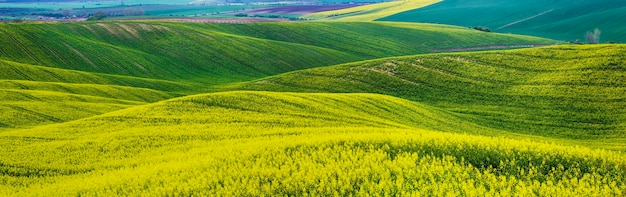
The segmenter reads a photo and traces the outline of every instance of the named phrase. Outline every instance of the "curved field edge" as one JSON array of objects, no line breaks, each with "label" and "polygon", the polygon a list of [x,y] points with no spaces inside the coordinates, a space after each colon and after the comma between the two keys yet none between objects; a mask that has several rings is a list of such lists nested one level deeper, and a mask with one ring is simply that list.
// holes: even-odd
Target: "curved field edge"
[{"label": "curved field edge", "polygon": [[[329,94],[250,92],[224,92],[186,97],[130,108],[112,113],[57,125],[50,125],[28,130],[0,133],[0,178],[5,184],[0,185],[0,194],[13,195],[173,195],[354,195],[365,194],[396,195],[407,194],[440,195],[522,194],[621,195],[626,187],[626,159],[624,153],[619,152],[495,137],[487,137],[431,131],[397,124],[403,120],[387,114],[412,112],[418,114],[442,114],[436,110],[411,101],[376,94]],[[371,107],[360,107],[366,102]]]},{"label": "curved field edge", "polygon": [[270,91],[301,92],[356,92],[385,94],[420,102],[453,113],[458,118],[487,127],[521,134],[563,139],[574,139],[586,145],[586,141],[604,141],[609,146],[623,146],[626,121],[625,111],[626,85],[622,79],[626,75],[624,67],[626,63],[622,54],[626,49],[623,45],[600,45],[596,46],[560,46],[543,48],[490,52],[456,53],[399,57],[359,62],[335,66],[291,72],[246,83],[241,83],[222,87],[226,89],[240,89]]}]

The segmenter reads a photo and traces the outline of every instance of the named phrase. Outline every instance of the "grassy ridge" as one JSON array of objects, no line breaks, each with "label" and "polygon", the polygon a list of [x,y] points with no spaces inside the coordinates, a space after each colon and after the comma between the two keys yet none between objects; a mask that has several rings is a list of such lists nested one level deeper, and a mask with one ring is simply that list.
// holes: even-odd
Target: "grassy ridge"
[{"label": "grassy ridge", "polygon": [[[0,72],[1,88],[12,90],[30,90],[49,91],[71,95],[95,96],[103,98],[142,102],[152,102],[178,96],[212,91],[213,85],[250,80],[296,70],[373,58],[431,52],[435,49],[503,43],[507,44],[548,43],[553,41],[540,38],[511,35],[486,34],[452,26],[400,23],[273,23],[251,24],[214,24],[158,22],[104,22],[100,23],[46,23],[0,24]],[[33,126],[46,122],[24,120],[22,124],[3,122],[8,127],[19,127],[26,124]],[[6,119],[19,119],[20,114],[16,111]],[[52,101],[39,100],[36,105],[45,105]],[[59,116],[43,111],[38,112],[53,117]],[[24,111],[25,115],[33,116],[33,112]],[[72,120],[64,117],[58,120]],[[88,117],[84,116],[71,116],[77,118]]]},{"label": "grassy ridge", "polygon": [[458,117],[484,126],[521,133],[554,137],[579,139],[614,138],[623,138],[626,120],[625,112],[626,85],[622,79],[625,74],[623,54],[626,50],[624,45],[601,45],[599,46],[563,46],[546,48],[496,52],[462,53],[412,56],[375,60],[294,72],[271,77],[248,83],[238,84],[227,88],[271,91],[328,92],[362,92],[386,94],[417,101],[456,113]]},{"label": "grassy ridge", "polygon": [[57,195],[252,195],[287,195],[291,194],[336,195],[376,194],[385,195],[415,194],[430,195],[528,194],[621,195],[626,186],[624,153],[515,140],[435,132],[419,129],[409,125],[424,125],[415,121],[437,122],[446,112],[414,102],[388,96],[368,94],[320,94],[253,92],[226,92],[185,97],[127,109],[78,121],[26,130],[18,130],[0,133],[0,179],[4,184],[0,185],[0,195],[41,195],[53,193]]},{"label": "grassy ridge", "polygon": [[[114,112],[80,121],[76,123],[67,123],[71,127],[82,128],[85,121],[90,125],[96,123],[109,126],[101,128],[110,131],[120,130],[124,131],[126,127],[134,127],[148,129],[170,124],[191,126],[202,125],[224,126],[230,128],[222,131],[229,133],[211,134],[216,137],[225,137],[229,135],[251,135],[246,133],[230,133],[232,128],[258,128],[289,127],[308,128],[339,127],[411,128],[416,127],[439,130],[454,130],[460,132],[468,130],[487,129],[474,124],[467,124],[446,112],[428,106],[389,96],[368,94],[313,94],[258,92],[224,92],[204,95],[197,95],[168,100],[152,104]],[[105,132],[94,128],[83,132],[94,134]],[[63,133],[67,131],[64,127],[55,132]],[[169,114],[175,114],[174,118]]]},{"label": "grassy ridge", "polygon": [[0,102],[0,129],[20,127],[31,127],[46,124],[66,122],[72,120],[88,117],[126,108],[133,105],[146,104],[141,102],[90,96],[35,90],[12,90],[0,89],[1,98]]},{"label": "grassy ridge", "polygon": [[[352,24],[312,23],[223,24],[174,23],[162,22],[107,22],[103,23],[25,24],[1,24],[0,56],[6,60],[28,64],[101,73],[180,81],[194,81],[211,84],[215,84],[252,79],[302,69],[329,65],[373,58],[431,52],[435,49],[482,45],[507,44],[538,44],[553,43],[550,40],[509,35],[482,35],[472,31],[462,31],[455,27],[418,24],[387,25],[390,23],[356,23]],[[449,30],[445,36],[435,40],[438,35]],[[479,36],[483,40],[472,39],[471,36]],[[248,29],[263,30],[257,33]]]},{"label": "grassy ridge", "polygon": [[53,68],[41,66],[25,64],[4,60],[0,60],[0,68],[3,72],[0,75],[0,79],[5,80],[30,81],[35,82],[47,82],[71,84],[89,84],[112,85],[151,89],[166,92],[172,92],[175,94],[183,94],[198,91],[193,83],[183,83],[164,80],[117,75],[95,73],[80,71],[64,69]]},{"label": "grassy ridge", "polygon": [[445,25],[410,23],[380,22],[311,22],[294,24],[288,23],[255,23],[238,26],[219,26],[219,31],[237,35],[248,35],[259,38],[307,45],[338,50],[356,56],[360,60],[370,59],[378,57],[397,56],[424,53],[430,53],[436,50],[481,46],[504,45],[513,45],[533,43],[540,44],[554,44],[554,41],[541,38],[517,35],[503,34],[491,34],[470,30],[466,28]]},{"label": "grassy ridge", "polygon": [[94,96],[101,97],[134,101],[150,103],[174,97],[177,94],[170,94],[165,92],[142,88],[137,88],[125,86],[106,85],[86,84],[75,84],[65,83],[43,82],[25,81],[13,80],[2,80],[0,83],[0,89],[27,90],[33,90],[48,91],[68,93],[73,94]]},{"label": "grassy ridge", "polygon": [[0,104],[3,108],[0,123],[0,128],[12,128],[29,127],[46,124],[64,122],[101,114],[125,108],[131,106],[154,102],[179,96],[190,91],[195,86],[160,80],[102,74],[22,64],[9,61],[0,60],[0,85],[0,92],[4,95],[0,99]]},{"label": "grassy ridge", "polygon": [[[343,59],[350,59],[349,55],[331,50],[287,43],[280,43],[252,38],[225,34],[204,29],[189,28],[183,24],[165,23],[170,25],[136,23],[113,23],[79,24],[37,24],[9,25],[1,30],[5,31],[4,45],[14,50],[2,50],[4,58],[16,62],[92,72],[149,78],[199,81],[215,83],[225,80],[236,80],[245,77],[262,76],[292,70],[294,66],[331,64]],[[312,56],[296,58],[295,51],[308,52]],[[275,62],[279,60],[262,58],[277,55],[285,63]]]},{"label": "grassy ridge", "polygon": [[[43,24],[0,24],[0,30],[11,34],[0,34],[0,59],[0,169],[0,196],[83,195],[90,196],[167,195],[280,196],[289,195],[338,196],[361,195],[431,195],[444,196],[522,195],[619,196],[626,194],[626,156],[622,150],[626,149],[625,62],[623,45],[566,46],[508,51],[417,55],[377,59],[319,68],[325,65],[382,57],[430,52],[437,49],[506,44],[549,43],[553,41],[530,37],[485,33],[452,26],[400,23],[312,23],[214,24],[154,22],[106,22],[101,23]],[[200,92],[221,90],[225,92],[170,98]]]},{"label": "grassy ridge", "polygon": [[602,30],[601,41],[612,41],[616,42],[625,41],[626,33],[623,23],[625,17],[626,2],[610,0],[565,2],[566,1],[550,1],[534,0],[524,1],[506,0],[502,1],[484,0],[467,1],[461,0],[446,0],[430,6],[401,13],[381,19],[383,21],[403,21],[437,23],[464,26],[486,26],[495,31],[538,36],[567,41],[579,39],[585,41],[585,32],[598,28]]}]

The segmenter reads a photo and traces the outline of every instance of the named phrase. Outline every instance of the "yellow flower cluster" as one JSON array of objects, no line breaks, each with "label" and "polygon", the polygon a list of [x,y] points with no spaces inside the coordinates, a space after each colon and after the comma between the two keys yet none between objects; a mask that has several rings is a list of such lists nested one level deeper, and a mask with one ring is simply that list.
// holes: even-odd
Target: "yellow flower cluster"
[{"label": "yellow flower cluster", "polygon": [[[71,144],[58,142],[39,143],[35,146],[54,147],[64,152],[84,155],[64,158],[65,166],[60,165],[42,172],[41,165],[25,166],[1,164],[0,193],[7,195],[32,195],[47,194],[70,195],[135,195],[158,196],[166,195],[267,196],[301,195],[306,196],[421,196],[425,195],[448,196],[482,196],[579,195],[620,196],[626,188],[626,157],[623,153],[508,139],[404,129],[350,128],[294,128],[289,129],[276,129],[274,136],[260,135],[232,139],[204,140],[199,136],[176,137],[163,135],[147,136],[119,135],[119,142],[103,139],[99,141],[95,138],[84,142]],[[60,151],[48,154],[62,155]]]}]

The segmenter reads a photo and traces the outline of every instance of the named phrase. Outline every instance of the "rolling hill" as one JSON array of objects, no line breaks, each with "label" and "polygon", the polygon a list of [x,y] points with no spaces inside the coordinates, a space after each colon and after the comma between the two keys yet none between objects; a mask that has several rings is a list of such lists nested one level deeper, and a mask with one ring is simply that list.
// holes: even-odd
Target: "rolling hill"
[{"label": "rolling hill", "polygon": [[[626,122],[626,101],[626,85],[622,79],[625,75],[625,59],[622,54],[626,52],[625,45],[599,45],[597,46],[561,46],[545,48],[508,51],[423,55],[381,59],[292,72],[266,78],[251,82],[238,84],[226,88],[252,90],[298,92],[336,92],[341,93],[352,92],[386,94],[419,102],[455,113],[457,117],[484,126],[518,133],[568,139],[579,139],[583,144],[585,140],[600,140],[608,137],[618,139],[620,145],[625,138]],[[616,143],[608,139],[607,144]]]},{"label": "rolling hill", "polygon": [[108,22],[0,24],[0,196],[298,196],[350,196],[377,195],[476,196],[517,195],[620,196],[626,194],[626,122],[625,45],[567,45],[505,51],[423,54],[427,53],[495,46],[517,46],[531,44],[553,44],[553,40],[534,37],[482,32],[456,26],[389,22],[331,22],[219,24],[132,21]]},{"label": "rolling hill", "polygon": [[623,153],[526,141],[437,132],[421,129],[424,125],[444,125],[455,122],[475,129],[481,126],[450,117],[447,112],[411,101],[383,95],[359,94],[243,92],[239,91],[189,96],[136,107],[76,121],[24,130],[0,132],[0,179],[4,184],[0,185],[0,194],[7,195],[238,195],[285,195],[294,194],[329,195],[363,195],[367,194],[390,195],[411,194],[434,195],[506,194],[534,193],[583,195],[588,194],[619,195],[626,182]]},{"label": "rolling hill", "polygon": [[140,105],[180,96],[185,92],[189,92],[194,86],[169,81],[95,73],[30,65],[0,60],[0,91],[3,95],[0,99],[1,114],[0,123],[0,129],[30,127],[44,124],[59,123],[87,117],[121,109],[136,105]]},{"label": "rolling hill", "polygon": [[428,53],[440,49],[490,45],[549,44],[555,43],[547,39],[501,34],[487,34],[452,26],[400,23],[265,23],[231,24],[181,23],[167,22],[105,22],[101,23],[46,23],[0,24],[1,37],[0,54],[1,59],[27,64],[92,72],[179,81],[194,81],[206,84],[215,84],[252,79],[295,70],[375,58],[423,53]]},{"label": "rolling hill", "polygon": [[526,1],[504,0],[475,0],[471,1],[463,0],[446,0],[436,4],[382,18],[381,21],[404,21],[446,24],[465,26],[486,26],[497,32],[509,32],[517,34],[531,35],[550,38],[558,40],[572,41],[579,39],[585,43],[585,32],[598,28],[602,31],[601,42],[611,41],[616,42],[626,42],[626,28],[623,24],[626,17],[626,2],[614,0],[584,1],[554,1],[532,0]]},{"label": "rolling hill", "polygon": [[[421,53],[430,53],[435,49],[500,44],[549,44],[551,40],[533,37],[498,34],[488,34],[451,26],[399,23],[290,23],[222,24],[155,22],[100,22],[96,23],[44,23],[0,24],[0,69],[0,88],[12,94],[24,94],[34,98],[43,91],[57,96],[53,99],[29,99],[31,105],[14,103],[15,100],[3,100],[4,117],[0,122],[0,128],[15,128],[68,121],[115,110],[134,104],[143,104],[179,96],[212,91],[212,86],[256,79],[290,71],[374,58]],[[100,107],[88,114],[81,108],[71,108],[59,103],[75,96],[88,96],[94,99],[115,99],[104,102],[116,106]],[[19,117],[40,117],[31,122]],[[90,103],[92,99],[86,99],[82,105]],[[46,105],[46,110],[37,110]]]}]

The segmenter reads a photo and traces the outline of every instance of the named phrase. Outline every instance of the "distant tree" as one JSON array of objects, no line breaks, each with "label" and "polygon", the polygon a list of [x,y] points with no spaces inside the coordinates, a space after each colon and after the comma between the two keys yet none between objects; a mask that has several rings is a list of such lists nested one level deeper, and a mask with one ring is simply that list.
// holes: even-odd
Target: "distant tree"
[{"label": "distant tree", "polygon": [[107,17],[107,15],[106,14],[102,12],[99,12],[91,16],[86,20],[90,21],[101,20]]},{"label": "distant tree", "polygon": [[477,26],[473,28],[473,29],[485,32],[491,32],[490,28],[481,26]]},{"label": "distant tree", "polygon": [[596,44],[600,43],[600,36],[601,32],[597,27],[594,31],[594,32],[587,31],[585,37],[588,44]]}]

